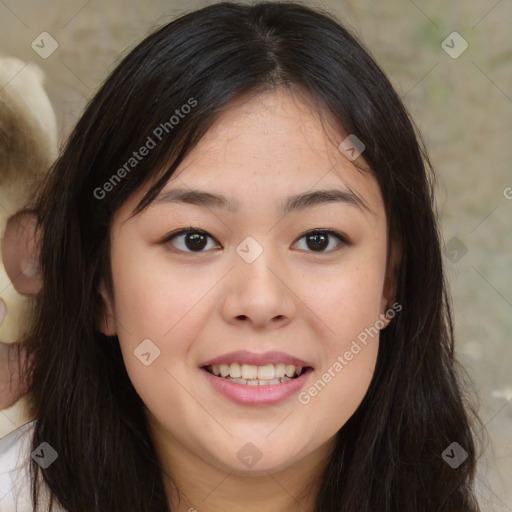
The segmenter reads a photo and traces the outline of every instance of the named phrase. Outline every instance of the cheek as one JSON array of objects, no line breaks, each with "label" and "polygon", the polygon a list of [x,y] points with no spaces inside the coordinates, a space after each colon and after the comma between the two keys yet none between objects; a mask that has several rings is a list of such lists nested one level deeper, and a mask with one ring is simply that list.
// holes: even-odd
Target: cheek
[{"label": "cheek", "polygon": [[376,250],[367,252],[367,256],[360,252],[345,260],[344,265],[339,267],[335,274],[318,282],[328,283],[321,287],[313,287],[311,281],[304,291],[308,296],[307,303],[321,322],[316,322],[317,330],[316,335],[317,343],[321,345],[321,363],[313,378],[299,398],[299,402],[310,408],[312,414],[318,421],[316,427],[326,436],[332,435],[350,418],[362,401],[373,377],[379,348],[379,318],[385,269],[385,251],[382,247],[380,252]]},{"label": "cheek", "polygon": [[302,293],[306,303],[313,312],[321,321],[316,324],[322,329],[322,338],[331,340],[333,344],[345,344],[355,337],[366,328],[374,325],[379,318],[383,292],[384,268],[377,259],[368,265],[363,262],[356,262],[355,256],[353,262],[349,261],[327,275],[304,280]]},{"label": "cheek", "polygon": [[324,370],[306,391],[310,396],[311,401],[317,400],[316,409],[324,412],[323,416],[326,423],[324,427],[326,436],[332,435],[347,422],[357,409],[365,397],[374,374],[378,351],[379,342],[378,334],[371,342],[365,345],[356,340],[350,343],[348,347],[336,351],[336,357],[332,359]]},{"label": "cheek", "polygon": [[192,317],[190,314],[201,299],[215,283],[214,279],[195,269],[189,272],[177,266],[172,266],[162,257],[157,257],[146,248],[142,247],[129,253],[112,254],[112,259],[116,312],[116,319],[125,327],[125,331],[139,337],[152,337],[162,342],[179,330],[184,328]]},{"label": "cheek", "polygon": [[213,288],[218,279],[198,269],[188,273],[182,270],[173,268],[160,259],[148,257],[141,258],[142,250],[124,253],[120,251],[112,254],[112,263],[116,310],[115,311],[117,331],[125,365],[131,381],[144,402],[149,405],[154,400],[155,390],[163,389],[163,381],[171,390],[169,396],[173,396],[172,386],[177,386],[175,392],[179,391],[179,386],[172,376],[182,383],[185,379],[183,363],[187,358],[191,341],[196,339],[205,320],[204,301],[209,289]]},{"label": "cheek", "polygon": [[[305,423],[308,432],[314,432],[314,440],[329,439],[339,431],[357,410],[366,395],[374,374],[379,346],[379,331],[373,328],[373,323],[363,304],[355,300],[347,302],[347,308],[337,312],[337,317],[330,320],[336,331],[336,335],[318,336],[318,344],[322,344],[321,350],[322,358],[321,364],[316,368],[309,381],[297,397]],[[352,309],[347,310],[350,304]],[[359,311],[356,305],[360,306]]]}]

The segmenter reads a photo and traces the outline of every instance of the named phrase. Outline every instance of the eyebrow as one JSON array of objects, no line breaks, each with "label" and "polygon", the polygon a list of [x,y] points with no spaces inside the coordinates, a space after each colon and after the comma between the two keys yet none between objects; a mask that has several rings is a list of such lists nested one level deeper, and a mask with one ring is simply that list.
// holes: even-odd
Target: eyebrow
[{"label": "eyebrow", "polygon": [[[338,189],[320,189],[306,192],[288,197],[285,201],[280,204],[280,212],[286,214],[316,206],[331,203],[344,203],[362,209],[367,207],[361,199],[351,191]],[[160,193],[154,200],[154,204],[177,203],[185,203],[207,208],[223,209],[231,213],[237,213],[240,208],[239,202],[233,198],[229,198],[221,194],[192,189],[175,188]]]}]

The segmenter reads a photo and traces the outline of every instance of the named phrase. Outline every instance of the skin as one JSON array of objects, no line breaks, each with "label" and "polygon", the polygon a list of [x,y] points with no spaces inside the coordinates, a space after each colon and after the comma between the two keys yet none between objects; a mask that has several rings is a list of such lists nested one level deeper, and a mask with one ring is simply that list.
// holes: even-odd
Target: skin
[{"label": "skin", "polygon": [[[153,204],[141,214],[128,219],[147,188],[134,193],[114,215],[111,237],[111,261],[113,273],[113,298],[107,295],[103,281],[99,289],[107,304],[101,328],[105,334],[118,334],[128,375],[146,406],[151,435],[161,462],[185,498],[176,511],[313,511],[319,471],[324,467],[336,434],[361,403],[373,376],[378,350],[377,335],[305,406],[294,395],[278,405],[251,407],[234,404],[211,387],[202,374],[200,363],[229,352],[244,349],[258,353],[277,349],[307,361],[315,368],[303,390],[312,385],[350,346],[360,332],[373,325],[392,303],[392,285],[386,265],[387,225],[383,201],[378,184],[372,174],[355,168],[366,164],[361,156],[353,164],[336,147],[348,134],[328,133],[306,98],[283,88],[238,102],[224,112],[182,164],[163,190],[184,187],[206,190],[235,198],[241,204],[239,213],[181,203]],[[290,195],[323,188],[347,190],[347,186],[366,202],[371,211],[342,202],[326,203],[284,215],[278,211],[278,204]],[[206,231],[210,237],[201,253],[194,252],[182,234],[164,244],[160,243],[171,232],[192,226]],[[342,232],[350,241],[348,246],[331,236],[326,247],[318,249],[303,234],[321,228]],[[147,337],[160,349],[160,357],[146,367],[133,354],[134,349]],[[263,247],[263,253],[250,265],[239,256],[235,249],[249,235]],[[249,469],[236,457],[239,450],[250,441],[261,451],[261,459]],[[168,479],[168,499],[176,507],[176,492]]]}]

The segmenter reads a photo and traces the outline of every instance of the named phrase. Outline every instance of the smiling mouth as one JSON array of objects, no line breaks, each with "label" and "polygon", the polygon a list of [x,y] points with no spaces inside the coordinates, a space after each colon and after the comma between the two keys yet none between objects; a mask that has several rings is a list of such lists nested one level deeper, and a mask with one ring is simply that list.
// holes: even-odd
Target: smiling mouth
[{"label": "smiling mouth", "polygon": [[313,369],[310,367],[306,367],[284,364],[271,364],[260,366],[247,364],[231,363],[233,364],[207,365],[202,368],[217,377],[239,384],[251,386],[269,386],[281,384],[298,378]]}]

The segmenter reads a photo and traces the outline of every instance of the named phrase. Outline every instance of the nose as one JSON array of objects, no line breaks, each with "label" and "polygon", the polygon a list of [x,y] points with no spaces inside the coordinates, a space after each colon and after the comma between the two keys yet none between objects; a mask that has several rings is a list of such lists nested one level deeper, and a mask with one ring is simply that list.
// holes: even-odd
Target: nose
[{"label": "nose", "polygon": [[292,321],[297,309],[296,299],[289,274],[277,258],[268,256],[268,251],[264,251],[255,261],[249,263],[235,254],[235,268],[229,273],[221,310],[223,315],[227,322],[238,325],[245,323],[251,324],[254,329],[280,328]]}]

